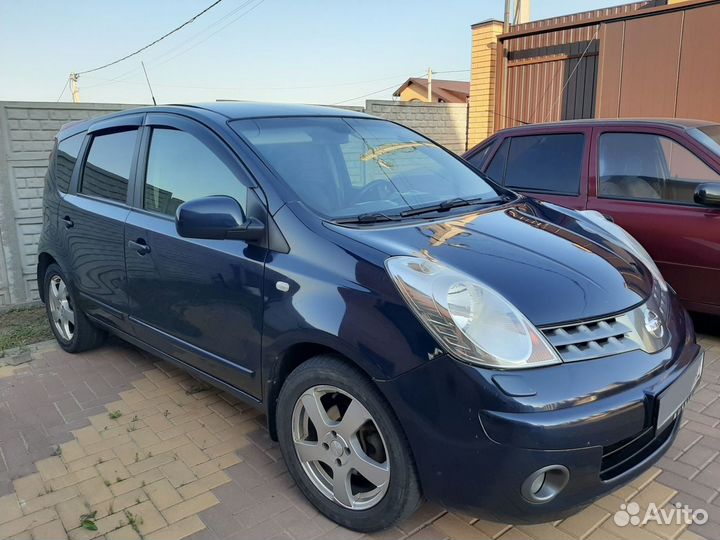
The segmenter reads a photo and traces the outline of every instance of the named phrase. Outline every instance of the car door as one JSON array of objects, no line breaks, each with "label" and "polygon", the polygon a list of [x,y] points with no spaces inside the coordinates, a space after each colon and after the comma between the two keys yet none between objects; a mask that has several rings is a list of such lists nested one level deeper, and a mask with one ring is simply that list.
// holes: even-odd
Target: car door
[{"label": "car door", "polygon": [[542,133],[522,132],[506,137],[494,152],[491,158],[485,161],[484,172],[492,179],[504,186],[536,198],[574,209],[584,209],[587,197],[587,153],[591,130],[584,128],[578,128],[574,130],[561,130],[551,129]]},{"label": "car door", "polygon": [[186,201],[212,195],[226,195],[236,198],[249,217],[265,208],[258,202],[248,174],[228,147],[206,127],[192,120],[177,115],[150,113],[145,123],[134,207],[128,216],[125,237],[131,320],[137,337],[163,352],[253,396],[260,396],[260,363],[263,297],[262,285],[266,247],[241,240],[210,240],[183,238],[176,232],[175,215],[177,207]]},{"label": "car door", "polygon": [[128,331],[127,312],[127,286],[125,270],[124,225],[130,210],[129,202],[132,196],[129,180],[133,177],[139,143],[139,129],[144,115],[129,115],[102,121],[90,128],[80,153],[82,159],[67,194],[61,198],[58,208],[58,226],[64,235],[65,257],[70,275],[83,311],[104,323],[124,331]]},{"label": "car door", "polygon": [[629,128],[596,128],[593,138],[591,185],[588,207],[612,217],[617,224],[627,229],[647,250],[657,263],[664,276],[677,292],[688,308],[707,311],[710,306],[720,306],[720,259],[718,255],[720,251],[720,209],[696,205],[693,199],[694,188],[702,182],[720,182],[720,174],[693,152],[670,130],[641,130]]}]

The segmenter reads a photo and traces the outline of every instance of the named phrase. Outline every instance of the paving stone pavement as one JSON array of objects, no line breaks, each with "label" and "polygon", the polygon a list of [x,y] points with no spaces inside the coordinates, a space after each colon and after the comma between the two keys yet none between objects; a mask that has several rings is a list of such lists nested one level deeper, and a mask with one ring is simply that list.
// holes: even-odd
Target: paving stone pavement
[{"label": "paving stone pavement", "polygon": [[[277,445],[271,441],[264,427],[264,417],[233,397],[200,383],[181,371],[126,344],[114,340],[99,350],[71,356],[54,347],[36,352],[32,362],[19,366],[0,367],[0,538],[71,539],[183,538],[202,539],[333,538],[359,538],[363,536],[341,528],[323,517],[305,501],[286,470]],[[707,350],[705,371],[699,388],[687,406],[680,434],[670,451],[648,473],[568,519],[534,526],[514,526],[483,521],[426,502],[408,521],[370,538],[457,539],[487,538],[520,539],[713,538],[720,525],[720,337],[702,337],[702,343]],[[652,503],[669,511],[677,502],[707,511],[709,520],[705,525],[617,525],[612,516],[624,505],[638,504],[642,512]],[[80,527],[83,514],[92,514],[97,532]]]}]

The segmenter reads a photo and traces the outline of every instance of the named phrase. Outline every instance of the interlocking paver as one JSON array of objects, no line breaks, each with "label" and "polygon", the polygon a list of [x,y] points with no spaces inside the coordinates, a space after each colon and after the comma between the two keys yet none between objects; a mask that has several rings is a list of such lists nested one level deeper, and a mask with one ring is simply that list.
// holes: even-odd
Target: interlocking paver
[{"label": "interlocking paver", "polygon": [[111,492],[103,479],[98,477],[83,481],[78,484],[78,489],[88,503],[92,505],[99,503],[112,498],[112,492]]},{"label": "interlocking paver", "polygon": [[15,493],[11,493],[0,498],[0,524],[19,518],[23,515],[18,499]]},{"label": "interlocking paver", "polygon": [[83,497],[78,496],[71,499],[60,502],[55,508],[67,532],[80,526],[80,516],[90,511]]},{"label": "interlocking paver", "polygon": [[62,522],[58,519],[57,519],[44,524],[34,527],[31,531],[33,538],[40,539],[46,539],[61,540],[67,538],[67,534]]},{"label": "interlocking paver", "polygon": [[37,473],[16,479],[13,483],[17,498],[22,502],[33,498],[43,494],[46,492],[45,484],[39,474]]},{"label": "interlocking paver", "polygon": [[183,498],[188,499],[207,491],[211,490],[219,486],[227,483],[231,481],[229,477],[222,470],[186,484],[178,488],[178,492],[182,495]]},{"label": "interlocking paver", "polygon": [[70,499],[78,495],[79,491],[75,486],[70,486],[60,490],[47,493],[41,496],[30,499],[22,504],[22,509],[25,514],[29,514],[41,510],[41,509],[53,507],[62,501]]},{"label": "interlocking paver", "polygon": [[130,475],[128,471],[118,457],[104,462],[97,465],[96,468],[100,475],[106,482],[106,483],[113,484],[120,481],[126,480]]},{"label": "interlocking paver", "polygon": [[178,492],[173,485],[169,482],[167,478],[162,479],[144,487],[144,489],[152,502],[160,510],[164,510],[169,507],[178,504],[183,501],[183,497]]},{"label": "interlocking paver", "polygon": [[167,527],[157,530],[152,535],[153,540],[176,540],[184,538],[204,529],[205,525],[197,515],[191,515],[174,523]]},{"label": "interlocking paver", "polygon": [[173,523],[187,517],[198,513],[219,503],[219,501],[215,495],[210,492],[206,492],[163,510],[162,514],[167,519],[168,523]]}]

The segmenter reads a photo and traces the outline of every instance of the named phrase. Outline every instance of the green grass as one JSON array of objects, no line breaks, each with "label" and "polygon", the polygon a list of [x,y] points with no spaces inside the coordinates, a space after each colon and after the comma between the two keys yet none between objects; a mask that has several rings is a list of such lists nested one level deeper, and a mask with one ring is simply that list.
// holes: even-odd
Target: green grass
[{"label": "green grass", "polygon": [[0,355],[7,349],[15,348],[50,339],[54,336],[50,329],[44,306],[26,309],[17,309],[0,313]]}]

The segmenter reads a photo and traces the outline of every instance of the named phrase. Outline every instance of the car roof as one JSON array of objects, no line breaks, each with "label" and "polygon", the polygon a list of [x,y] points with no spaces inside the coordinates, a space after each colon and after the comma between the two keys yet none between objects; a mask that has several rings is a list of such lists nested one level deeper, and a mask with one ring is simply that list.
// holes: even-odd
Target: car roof
[{"label": "car roof", "polygon": [[243,102],[222,101],[218,102],[190,104],[178,104],[155,106],[143,106],[125,109],[117,112],[80,121],[68,123],[62,126],[60,130],[60,139],[85,130],[96,123],[112,118],[141,113],[178,113],[204,119],[211,122],[257,118],[302,116],[325,117],[343,117],[376,118],[351,108],[330,107],[328,106],[281,103]]},{"label": "car roof", "polygon": [[528,129],[537,130],[541,130],[546,127],[556,127],[571,126],[575,127],[596,126],[605,126],[609,125],[616,126],[631,126],[635,125],[672,127],[682,129],[696,128],[716,124],[718,123],[706,120],[678,118],[659,118],[612,118],[590,119],[567,120],[554,122],[527,124],[500,130],[496,133],[504,133],[512,131]]},{"label": "car roof", "polygon": [[336,116],[367,117],[371,116],[350,108],[329,107],[331,106],[281,103],[245,102],[221,101],[219,102],[179,105],[181,107],[192,107],[215,112],[233,120],[238,119],[265,117],[300,116]]}]

